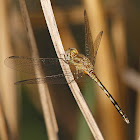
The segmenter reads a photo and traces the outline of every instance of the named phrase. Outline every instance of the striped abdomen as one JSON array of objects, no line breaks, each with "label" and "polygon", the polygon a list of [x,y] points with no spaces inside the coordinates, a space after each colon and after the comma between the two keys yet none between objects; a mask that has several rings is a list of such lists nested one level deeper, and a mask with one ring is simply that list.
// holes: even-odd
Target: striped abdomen
[{"label": "striped abdomen", "polygon": [[97,77],[93,71],[92,70],[89,74],[89,75],[99,86],[105,93],[110,100],[113,104],[117,110],[123,118],[126,123],[129,123],[129,121],[126,115],[119,106],[118,104],[112,96],[103,85]]}]

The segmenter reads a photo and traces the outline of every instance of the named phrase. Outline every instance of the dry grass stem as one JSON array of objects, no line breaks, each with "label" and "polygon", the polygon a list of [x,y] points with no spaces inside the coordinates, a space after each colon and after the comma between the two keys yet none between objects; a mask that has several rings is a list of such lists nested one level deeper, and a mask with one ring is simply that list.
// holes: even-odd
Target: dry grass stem
[{"label": "dry grass stem", "polygon": [[[69,86],[77,103],[83,114],[92,133],[95,139],[102,140],[103,138],[101,132],[100,133],[99,129],[94,120],[90,110],[89,109],[87,104],[84,99],[76,82],[74,81],[71,82],[71,80],[73,80],[66,76],[66,79],[69,84],[70,82]],[[60,37],[55,20],[53,12],[51,5],[50,0],[41,0],[41,3],[43,11],[48,28],[54,45],[57,55],[60,59],[60,57],[64,59],[64,55],[61,55],[65,53],[63,47]],[[66,73],[65,69],[66,70],[69,71],[70,78],[71,76],[72,78],[72,74],[68,65],[66,64],[65,64],[63,60],[60,60],[60,62],[62,69],[65,75]]]},{"label": "dry grass stem", "polygon": [[136,117],[135,118],[136,122],[135,120],[136,124],[135,122],[136,127],[135,132],[135,138],[139,140],[140,138],[140,90],[138,90],[138,92],[136,104]]},{"label": "dry grass stem", "polygon": [[[50,140],[57,140],[58,138],[57,134],[58,130],[58,129],[55,116],[51,100],[49,93],[49,92],[48,88],[46,84],[38,84],[39,92],[42,106],[43,110],[44,116],[45,121],[48,134],[48,136]],[[40,58],[39,57],[39,56],[36,43],[33,32],[31,24],[28,13],[26,5],[25,0],[20,0],[20,5],[22,12],[23,19],[25,23],[26,28],[28,32],[26,33],[28,33],[28,37],[30,45],[32,52],[32,57]],[[36,67],[35,67],[35,71],[37,76],[42,77],[43,77],[43,73],[41,69],[39,70],[36,69]]]},{"label": "dry grass stem", "polygon": [[135,132],[135,138],[139,140],[140,138],[140,90],[138,90],[138,92],[136,104],[136,117],[135,118],[136,122],[135,120],[136,124],[135,122],[136,127]]},{"label": "dry grass stem", "polygon": [[[115,1],[110,1],[111,6],[116,8],[111,8],[111,11],[113,14],[111,18],[111,22],[112,24],[111,28],[112,34],[113,45],[115,50],[116,62],[116,68],[118,72],[118,74],[120,74],[122,70],[124,70],[127,66],[128,65],[127,63],[128,61],[126,39],[126,19],[124,15],[125,15],[124,10],[121,9],[123,8],[125,9],[124,5],[124,1],[122,0],[123,1],[117,0],[113,0]],[[120,92],[118,95],[120,94],[121,96],[121,105],[124,109],[125,106],[125,111],[127,107],[128,108],[127,100],[128,98],[128,94],[127,96],[128,89],[121,79],[120,75],[119,75],[119,79],[118,81]],[[121,129],[121,135],[127,137],[128,137],[125,124],[123,125]],[[124,139],[123,136],[122,139]]]},{"label": "dry grass stem", "polygon": [[0,101],[0,138],[3,140],[8,140],[8,134],[7,127],[5,119],[4,114],[1,103]]},{"label": "dry grass stem", "polygon": [[17,104],[17,98],[16,91],[17,93],[16,87],[11,83],[14,83],[15,79],[15,73],[5,66],[4,63],[5,58],[12,54],[13,54],[13,49],[11,43],[10,36],[9,31],[10,33],[10,28],[9,24],[10,20],[8,16],[9,15],[10,15],[8,7],[9,6],[7,2],[8,1],[3,0],[1,1],[0,10],[0,18],[1,16],[0,25],[0,31],[1,29],[0,36],[0,75],[0,93],[1,103],[3,108],[2,108],[5,115],[6,124],[8,127],[9,132],[8,135],[9,139],[18,139],[18,123]]},{"label": "dry grass stem", "polygon": [[127,85],[135,90],[140,91],[140,73],[137,72],[133,69],[129,69],[131,68],[124,70],[123,71],[121,74],[121,77],[124,83],[127,84]]},{"label": "dry grass stem", "polygon": [[[83,0],[89,19],[91,30],[93,37],[93,41],[99,32],[103,30],[104,33],[102,38],[100,46],[98,52],[96,60],[95,68],[97,71],[97,75],[107,89],[117,101],[119,104],[119,100],[116,98],[119,92],[119,86],[117,76],[116,69],[113,56],[112,53],[110,40],[109,36],[109,32],[105,16],[104,8],[101,0]],[[103,133],[106,139],[110,140],[113,136],[114,140],[122,139],[120,138],[123,136],[121,132],[121,125],[119,124],[123,123],[122,119],[118,113],[111,104],[104,94],[102,90],[98,87],[97,86],[98,95],[97,93],[98,99],[98,113],[99,111],[98,119],[101,120],[102,120],[101,126],[99,126],[105,128]],[[104,114],[102,110],[104,110],[105,113]],[[110,124],[112,125],[107,125]],[[117,134],[119,133],[120,135]]]},{"label": "dry grass stem", "polygon": [[115,50],[116,55],[117,65],[119,68],[119,70],[122,70],[127,67],[127,55],[126,40],[126,36],[125,21],[121,18],[115,18],[115,19],[113,18],[112,28],[112,32]]},{"label": "dry grass stem", "polygon": [[[135,121],[136,129],[135,129],[135,137],[136,139],[140,139],[140,89],[136,91],[138,91],[137,99],[136,99],[136,115],[135,115],[135,120],[137,120]],[[139,59],[139,68],[140,68],[140,59]],[[140,78],[140,75],[139,75],[139,78]],[[139,57],[140,58],[140,57]],[[140,83],[140,82],[139,83]]]}]

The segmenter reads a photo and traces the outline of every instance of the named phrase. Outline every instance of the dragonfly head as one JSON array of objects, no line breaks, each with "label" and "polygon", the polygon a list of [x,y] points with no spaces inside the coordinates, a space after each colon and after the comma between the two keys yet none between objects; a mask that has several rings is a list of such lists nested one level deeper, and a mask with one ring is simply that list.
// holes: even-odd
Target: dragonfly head
[{"label": "dragonfly head", "polygon": [[70,48],[66,50],[65,53],[65,57],[66,61],[68,61],[75,57],[75,55],[76,57],[78,53],[77,49],[73,48]]}]

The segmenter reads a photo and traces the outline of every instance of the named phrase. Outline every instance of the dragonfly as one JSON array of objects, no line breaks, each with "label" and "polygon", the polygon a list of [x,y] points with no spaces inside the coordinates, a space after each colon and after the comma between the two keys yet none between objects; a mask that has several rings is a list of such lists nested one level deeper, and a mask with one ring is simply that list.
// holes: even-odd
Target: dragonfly
[{"label": "dragonfly", "polygon": [[[81,74],[87,75],[97,83],[98,85],[104,92],[115,107],[116,109],[122,117],[124,121],[128,124],[130,123],[130,122],[127,116],[123,111],[115,100],[109,92],[96,75],[94,71],[95,60],[96,58],[97,53],[101,40],[103,33],[103,31],[99,32],[94,42],[93,44],[93,42],[88,19],[86,11],[84,11],[85,32],[85,49],[86,55],[80,54],[76,48],[70,48],[66,50],[64,56],[65,60],[64,61],[66,64],[74,66],[76,70],[75,77],[76,75],[76,79],[80,79],[78,78],[81,77]],[[16,70],[28,73],[33,74],[34,70],[34,66],[39,69],[40,69],[40,67],[47,71],[47,76],[39,78],[36,78],[19,81],[15,83],[16,85],[23,84],[37,84],[46,82],[49,83],[61,83],[65,82],[65,75],[61,73],[60,73],[59,68],[57,72],[57,67],[60,67],[59,60],[63,58],[30,58],[22,56],[11,56],[7,58],[6,57],[5,63],[7,66],[13,69],[17,69]],[[52,75],[48,73],[53,71],[51,70],[54,69],[56,70],[56,73]],[[54,67],[51,66],[56,66]]]}]

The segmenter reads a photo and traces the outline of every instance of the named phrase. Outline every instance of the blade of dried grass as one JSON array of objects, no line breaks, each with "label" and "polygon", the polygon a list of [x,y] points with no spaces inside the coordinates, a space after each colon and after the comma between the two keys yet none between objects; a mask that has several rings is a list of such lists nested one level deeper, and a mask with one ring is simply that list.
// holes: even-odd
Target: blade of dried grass
[{"label": "blade of dried grass", "polygon": [[[111,13],[112,11],[111,23],[111,27],[112,37],[113,45],[115,50],[116,62],[116,66],[118,74],[120,74],[122,71],[123,70],[127,67],[128,63],[127,49],[126,40],[126,27],[125,10],[125,5],[124,0],[119,1],[117,0],[112,1],[110,0],[110,4],[109,2],[110,8]],[[118,80],[119,87],[120,91],[119,95],[121,95],[121,105],[124,109],[125,110],[129,108],[128,101],[127,101],[129,97],[128,94],[128,89],[124,83],[123,84],[122,80],[119,75]],[[124,124],[121,128],[121,131],[122,139],[128,139],[127,127]]]},{"label": "blade of dried grass", "polygon": [[[79,106],[80,109],[84,116],[91,131],[95,139],[102,140],[103,138],[103,137],[97,125],[94,120],[90,110],[82,95],[78,86],[76,82],[74,81],[71,82],[71,80],[73,80],[66,76],[66,79],[69,84],[69,86],[76,101]],[[60,57],[64,59],[64,55],[61,55],[65,53],[63,47],[60,37],[55,20],[50,0],[40,0],[43,11],[48,28],[54,45],[57,55],[60,59]],[[69,73],[71,76],[72,78],[72,74],[68,65],[63,62],[63,60],[60,60],[60,62],[62,69],[65,75],[66,71],[65,70],[69,71]]]},{"label": "blade of dried grass", "polygon": [[16,93],[17,91],[16,87],[12,84],[10,83],[14,83],[15,79],[15,72],[13,72],[8,68],[4,65],[4,61],[6,57],[7,57],[14,52],[13,51],[10,35],[10,25],[9,27],[10,18],[8,18],[12,15],[9,12],[9,6],[11,7],[14,5],[10,5],[9,4],[7,1],[3,0],[1,1],[0,10],[0,18],[1,16],[0,25],[0,64],[0,94],[1,102],[5,116],[8,129],[8,135],[9,139],[14,139],[14,140],[18,139],[18,134],[19,136],[18,129],[18,111],[17,98],[18,98]]},{"label": "blade of dried grass", "polygon": [[140,91],[139,89],[137,97],[137,100],[136,103],[137,101],[136,106],[136,114],[135,121],[136,119],[135,123],[136,127],[135,128],[135,138],[139,140],[140,140]]},{"label": "blade of dried grass", "polygon": [[[140,89],[136,91],[138,91],[138,95],[137,95],[137,101],[136,101],[137,103],[136,103],[136,116],[135,116],[135,120],[137,120],[135,122],[136,127],[135,127],[135,137],[136,139],[140,139]],[[139,59],[139,68],[140,68],[140,59]],[[140,58],[140,57],[139,57]]]},{"label": "blade of dried grass", "polygon": [[[49,93],[49,88],[48,90],[47,84],[38,84],[39,91],[41,102],[43,109],[44,117],[47,130],[49,139],[52,140],[57,140],[58,138],[57,134],[58,130],[57,124],[54,111],[53,108],[51,100]],[[20,5],[22,13],[23,19],[24,20],[27,31],[29,41],[32,52],[32,57],[37,57],[35,58],[39,57],[39,56],[36,43],[33,32],[29,16],[26,5],[25,0],[18,0],[20,1]],[[38,71],[35,67],[35,71],[37,75],[37,76],[42,77],[43,75],[43,73],[41,69],[39,70]]]},{"label": "blade of dried grass", "polygon": [[0,101],[0,138],[3,140],[8,140],[8,132],[5,119],[3,109],[2,111],[2,106]]},{"label": "blade of dried grass", "polygon": [[133,69],[131,68],[126,68],[128,69],[123,70],[121,74],[121,77],[124,83],[127,84],[127,85],[135,90],[136,90],[140,91],[140,73],[139,73]]},{"label": "blade of dried grass", "polygon": [[[104,85],[109,91],[112,95],[118,102],[118,99],[116,99],[118,93],[120,93],[119,91],[119,87],[115,64],[111,50],[111,44],[109,36],[109,32],[107,24],[107,20],[105,17],[105,13],[103,5],[101,0],[83,0],[85,7],[87,10],[87,12],[91,29],[92,34],[94,38],[96,38],[95,37],[99,31],[103,30],[105,32],[104,33],[100,46],[96,60],[96,64],[97,75],[101,80]],[[114,140],[120,139],[122,137],[123,140],[123,135],[121,132],[121,125],[119,124],[123,123],[122,119],[120,118],[118,112],[115,111],[114,107],[112,106],[106,97],[102,95],[103,91],[98,87],[98,93],[100,94],[97,94],[100,105],[98,105],[98,112],[100,113],[98,119],[102,120],[101,127],[104,128],[103,131],[104,135],[106,138],[107,139],[114,138]],[[104,112],[108,112],[107,113],[103,113],[102,109]],[[119,133],[121,135],[118,135],[118,131]],[[117,117],[116,117],[117,115],[119,116]],[[112,125],[107,125],[110,124]]]}]

